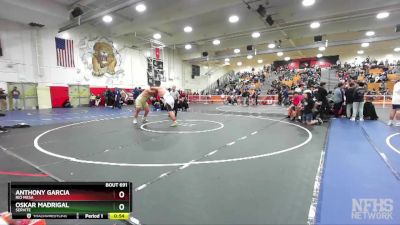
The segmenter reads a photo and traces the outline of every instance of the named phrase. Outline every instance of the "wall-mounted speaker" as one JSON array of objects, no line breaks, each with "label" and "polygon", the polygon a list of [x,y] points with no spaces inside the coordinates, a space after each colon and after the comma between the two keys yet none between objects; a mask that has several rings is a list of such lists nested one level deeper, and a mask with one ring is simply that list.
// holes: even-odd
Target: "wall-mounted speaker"
[{"label": "wall-mounted speaker", "polygon": [[249,45],[245,48],[247,48],[247,51],[252,51],[253,50],[253,46],[251,45]]},{"label": "wall-mounted speaker", "polygon": [[73,18],[75,18],[83,14],[83,10],[79,7],[75,7],[72,11],[71,14]]},{"label": "wall-mounted speaker", "polygon": [[208,52],[202,52],[202,56],[205,57],[209,56],[208,55]]}]

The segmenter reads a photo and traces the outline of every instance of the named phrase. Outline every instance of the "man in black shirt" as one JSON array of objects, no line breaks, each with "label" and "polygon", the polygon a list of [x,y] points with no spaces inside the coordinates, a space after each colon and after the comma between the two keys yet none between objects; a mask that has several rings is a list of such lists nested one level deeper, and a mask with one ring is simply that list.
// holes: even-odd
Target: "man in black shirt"
[{"label": "man in black shirt", "polygon": [[249,106],[249,96],[250,94],[248,90],[246,89],[245,89],[242,94],[242,104],[245,105]]},{"label": "man in black shirt", "polygon": [[1,87],[0,89],[0,111],[6,111],[7,109],[7,104],[6,100],[7,98],[7,94],[5,92]]},{"label": "man in black shirt", "polygon": [[326,83],[325,82],[321,82],[319,87],[318,88],[316,93],[316,97],[317,101],[321,103],[321,106],[319,111],[320,113],[320,118],[323,120],[327,119],[326,118],[326,112],[328,111],[328,107],[329,107],[327,98],[328,94],[327,90],[325,88]]},{"label": "man in black shirt", "polygon": [[315,104],[314,100],[312,98],[311,91],[307,91],[302,95],[304,96],[303,103],[303,114],[305,118],[307,126],[308,125],[322,124],[322,120],[321,119],[317,120],[314,120],[314,116],[313,111]]}]

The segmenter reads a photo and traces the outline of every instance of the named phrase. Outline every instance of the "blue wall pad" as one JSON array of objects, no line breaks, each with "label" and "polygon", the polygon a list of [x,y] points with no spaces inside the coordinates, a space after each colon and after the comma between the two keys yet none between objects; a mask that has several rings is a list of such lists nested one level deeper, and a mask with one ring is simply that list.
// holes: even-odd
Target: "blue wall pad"
[{"label": "blue wall pad", "polygon": [[[344,119],[332,120],[328,138],[327,153],[324,175],[321,187],[317,217],[317,224],[400,224],[400,182],[390,169],[385,161],[379,153],[380,149],[374,140],[383,139],[383,129],[392,129],[388,127],[381,127],[381,122],[353,122]],[[369,130],[372,129],[376,130],[375,132],[382,133],[379,137],[375,136]],[[372,128],[368,127],[374,125],[379,126]],[[392,157],[388,152],[386,157]],[[395,159],[390,162],[393,164]],[[371,143],[371,138],[374,143]]]}]

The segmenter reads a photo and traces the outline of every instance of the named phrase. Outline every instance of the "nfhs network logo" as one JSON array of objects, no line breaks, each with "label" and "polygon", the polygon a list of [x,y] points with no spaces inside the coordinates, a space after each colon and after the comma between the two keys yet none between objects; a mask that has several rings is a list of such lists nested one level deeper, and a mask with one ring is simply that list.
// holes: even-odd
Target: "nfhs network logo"
[{"label": "nfhs network logo", "polygon": [[389,198],[385,199],[352,199],[352,219],[359,220],[392,220],[393,218],[394,203],[393,199],[387,199]]}]

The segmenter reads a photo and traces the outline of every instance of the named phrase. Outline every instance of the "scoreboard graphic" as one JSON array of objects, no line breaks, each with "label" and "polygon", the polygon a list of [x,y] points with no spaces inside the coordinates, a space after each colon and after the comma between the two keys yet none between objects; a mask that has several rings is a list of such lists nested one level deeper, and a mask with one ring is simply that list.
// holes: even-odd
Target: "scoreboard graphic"
[{"label": "scoreboard graphic", "polygon": [[13,219],[99,219],[122,220],[128,220],[129,216],[132,211],[132,182],[64,182],[60,183],[14,182],[10,182],[8,185],[9,190],[8,195],[8,205]]}]

